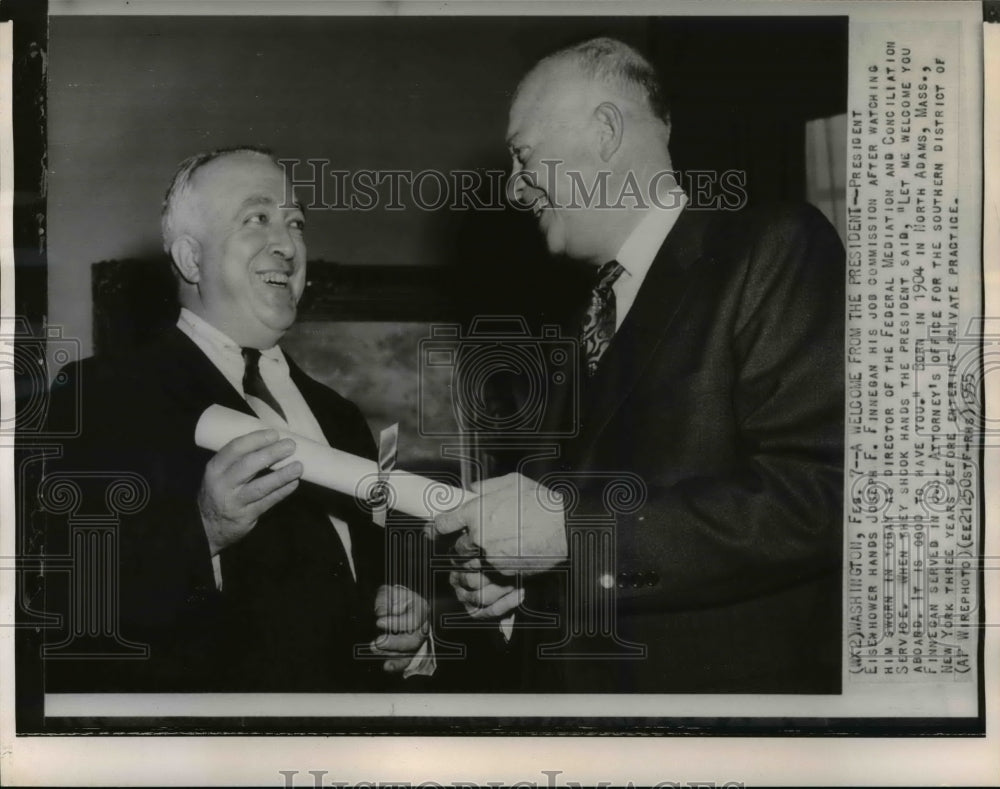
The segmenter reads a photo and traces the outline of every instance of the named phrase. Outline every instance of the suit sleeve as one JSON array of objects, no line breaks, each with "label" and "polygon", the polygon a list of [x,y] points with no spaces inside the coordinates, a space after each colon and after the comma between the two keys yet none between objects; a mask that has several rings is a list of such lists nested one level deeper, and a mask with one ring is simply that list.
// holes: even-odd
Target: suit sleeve
[{"label": "suit sleeve", "polygon": [[[785,214],[756,236],[747,258],[736,314],[732,317],[730,347],[735,372],[731,410],[736,424],[735,458],[723,474],[689,476],[665,487],[649,486],[644,506],[616,520],[616,561],[611,573],[617,580],[619,605],[666,610],[718,605],[800,583],[839,567],[841,553],[843,457],[843,248],[831,225],[811,209],[803,214]],[[602,508],[595,491],[582,491],[582,511]]]},{"label": "suit sleeve", "polygon": [[[77,404],[69,399],[78,396],[79,433],[64,443],[62,456],[49,470],[70,476],[81,486],[84,507],[103,507],[108,480],[125,475],[137,481],[139,506],[118,515],[115,532],[118,580],[117,625],[121,638],[151,646],[150,662],[140,661],[143,665],[119,667],[115,682],[128,683],[127,672],[133,668],[144,676],[154,677],[168,690],[173,681],[197,683],[197,678],[180,674],[207,661],[216,638],[216,607],[219,603],[207,540],[196,505],[196,483],[201,471],[179,437],[186,431],[155,399],[136,365],[91,362],[67,368],[52,396],[51,419],[66,421]],[[66,545],[68,525],[61,519],[51,519],[47,529],[50,543]]]}]

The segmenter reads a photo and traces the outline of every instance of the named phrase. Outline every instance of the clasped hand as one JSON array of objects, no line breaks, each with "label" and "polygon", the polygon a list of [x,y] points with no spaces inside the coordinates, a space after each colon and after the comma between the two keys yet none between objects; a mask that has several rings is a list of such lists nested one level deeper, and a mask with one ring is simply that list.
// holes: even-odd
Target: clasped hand
[{"label": "clasped hand", "polygon": [[473,485],[472,492],[480,494],[458,509],[438,515],[427,531],[429,538],[462,532],[455,543],[457,558],[449,579],[457,597],[471,616],[478,618],[500,617],[520,605],[525,595],[512,578],[509,584],[496,576],[511,577],[516,574],[531,575],[547,571],[566,559],[568,550],[563,505],[559,494],[520,474],[510,474]]},{"label": "clasped hand", "polygon": [[376,627],[382,632],[371,645],[374,653],[386,657],[382,667],[389,673],[400,673],[409,666],[414,656],[428,640],[430,631],[428,602],[420,595],[407,587],[399,585],[383,585],[377,591],[375,603]]}]

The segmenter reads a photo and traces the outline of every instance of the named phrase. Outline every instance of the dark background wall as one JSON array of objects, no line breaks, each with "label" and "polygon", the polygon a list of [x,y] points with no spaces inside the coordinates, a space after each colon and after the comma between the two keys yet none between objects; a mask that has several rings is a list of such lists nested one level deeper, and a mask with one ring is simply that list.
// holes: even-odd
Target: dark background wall
[{"label": "dark background wall", "polygon": [[[240,143],[265,144],[288,157],[329,159],[336,169],[502,169],[508,165],[504,142],[508,101],[517,81],[541,54],[592,35],[612,34],[640,46],[663,72],[674,98],[674,160],[679,168],[746,170],[752,200],[804,196],[803,121],[844,111],[846,103],[846,20],[821,19],[473,18],[268,18],[52,17],[49,49],[48,320],[82,340],[84,354],[91,352],[90,266],[100,260],[159,255],[158,207],[177,162],[196,151]],[[540,244],[528,218],[514,212],[429,212],[411,208],[401,211],[313,211],[307,229],[310,257],[361,265],[454,265],[474,270],[486,289],[511,288],[544,262]]]}]

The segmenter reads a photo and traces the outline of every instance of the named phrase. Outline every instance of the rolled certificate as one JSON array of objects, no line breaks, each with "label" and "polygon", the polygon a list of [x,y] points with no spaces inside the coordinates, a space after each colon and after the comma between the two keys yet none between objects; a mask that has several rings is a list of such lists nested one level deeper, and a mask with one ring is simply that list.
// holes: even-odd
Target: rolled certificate
[{"label": "rolled certificate", "polygon": [[234,438],[262,429],[275,429],[281,437],[294,439],[296,451],[285,463],[297,460],[303,464],[302,479],[368,502],[380,495],[387,496],[387,506],[410,516],[429,520],[439,513],[454,509],[461,505],[467,493],[462,489],[404,471],[392,471],[385,474],[387,490],[380,490],[378,466],[376,462],[331,447],[287,430],[274,428],[255,417],[218,405],[212,405],[203,412],[196,426],[195,443],[202,448],[217,451]]}]

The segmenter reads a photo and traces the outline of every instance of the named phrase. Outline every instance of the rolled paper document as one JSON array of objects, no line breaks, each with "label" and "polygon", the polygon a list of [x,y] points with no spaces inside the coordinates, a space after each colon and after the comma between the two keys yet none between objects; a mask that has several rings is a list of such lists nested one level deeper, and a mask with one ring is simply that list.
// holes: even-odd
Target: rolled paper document
[{"label": "rolled paper document", "polygon": [[407,472],[395,470],[383,475],[387,480],[388,490],[380,490],[379,471],[376,462],[331,447],[287,430],[272,427],[253,416],[215,404],[204,411],[196,426],[195,443],[202,448],[217,451],[234,438],[262,429],[275,429],[281,437],[294,439],[296,446],[294,454],[283,463],[299,460],[303,466],[302,479],[366,502],[383,495],[387,496],[387,506],[412,517],[429,520],[439,513],[454,509],[461,505],[468,494],[460,488]]}]

